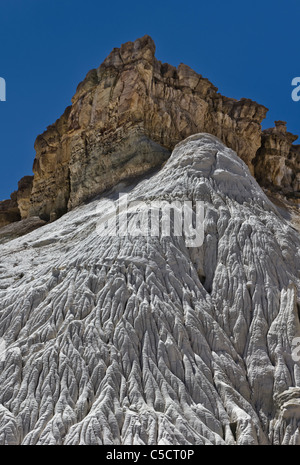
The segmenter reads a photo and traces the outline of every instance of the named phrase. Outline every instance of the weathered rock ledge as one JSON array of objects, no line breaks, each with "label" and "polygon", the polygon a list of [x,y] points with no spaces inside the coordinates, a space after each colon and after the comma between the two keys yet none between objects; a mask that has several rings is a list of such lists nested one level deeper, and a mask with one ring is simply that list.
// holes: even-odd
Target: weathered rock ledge
[{"label": "weathered rock ledge", "polygon": [[294,135],[287,131],[286,126],[286,122],[282,121],[275,121],[275,128],[266,129],[262,133],[262,143],[254,160],[254,173],[257,180],[262,186],[269,188],[274,191],[278,191],[290,198],[300,199],[300,145],[293,145],[298,136]]},{"label": "weathered rock ledge", "polygon": [[155,56],[155,45],[149,35],[114,49],[98,69],[91,70],[79,85],[70,105],[62,116],[41,135],[37,137],[35,144],[36,156],[33,166],[34,176],[22,178],[17,192],[11,201],[0,202],[0,226],[35,215],[46,221],[53,220],[82,203],[112,187],[122,180],[141,175],[154,168],[160,167],[166,160],[177,143],[190,135],[201,132],[210,133],[220,138],[224,144],[236,151],[262,186],[284,188],[284,192],[296,197],[299,190],[299,146],[292,146],[295,137],[286,132],[284,125],[278,123],[275,129],[261,131],[261,123],[268,111],[265,107],[248,99],[236,100],[222,96],[210,81],[183,64],[176,67],[159,62]]}]

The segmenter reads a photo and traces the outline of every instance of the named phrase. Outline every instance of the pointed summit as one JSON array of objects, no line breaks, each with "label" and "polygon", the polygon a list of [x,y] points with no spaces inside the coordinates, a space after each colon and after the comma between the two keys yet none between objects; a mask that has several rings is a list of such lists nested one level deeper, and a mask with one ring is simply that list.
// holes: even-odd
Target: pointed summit
[{"label": "pointed summit", "polygon": [[149,35],[146,35],[141,38],[136,39],[133,43],[130,41],[122,44],[120,48],[114,48],[112,52],[108,56],[100,67],[100,69],[111,66],[116,67],[127,65],[134,62],[141,60],[145,60],[152,63],[155,57],[155,53],[156,49],[155,44],[153,40]]}]

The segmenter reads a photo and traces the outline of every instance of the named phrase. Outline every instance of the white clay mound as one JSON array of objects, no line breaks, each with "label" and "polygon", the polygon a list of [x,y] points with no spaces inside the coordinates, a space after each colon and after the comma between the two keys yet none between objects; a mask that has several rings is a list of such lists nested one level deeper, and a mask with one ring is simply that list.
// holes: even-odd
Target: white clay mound
[{"label": "white clay mound", "polygon": [[96,228],[99,215],[126,187],[121,185],[107,196],[75,209],[58,220],[22,237],[0,245],[0,331],[2,351],[0,361],[0,444],[173,444],[300,444],[300,363],[293,354],[293,341],[300,336],[299,312],[300,304],[300,235],[281,218],[238,156],[210,134],[197,134],[179,144],[162,170],[126,189],[129,200],[204,201],[204,244],[188,248],[184,236],[156,237],[99,235]]}]

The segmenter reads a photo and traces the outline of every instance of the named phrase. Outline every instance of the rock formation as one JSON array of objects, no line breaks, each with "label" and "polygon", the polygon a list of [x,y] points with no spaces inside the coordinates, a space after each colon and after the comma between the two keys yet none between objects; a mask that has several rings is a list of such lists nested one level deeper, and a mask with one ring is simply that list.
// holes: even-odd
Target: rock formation
[{"label": "rock formation", "polygon": [[18,183],[17,198],[18,210],[19,208],[20,215],[22,219],[28,218],[29,215],[30,201],[31,194],[33,182],[33,176],[24,176]]},{"label": "rock formation", "polygon": [[261,122],[267,112],[266,108],[246,99],[238,101],[221,96],[212,84],[187,66],[182,64],[178,68],[159,62],[155,57],[155,44],[148,35],[140,39],[125,44],[119,49],[115,48],[98,69],[90,71],[84,80],[78,87],[71,106],[58,121],[37,139],[35,147],[34,178],[31,200],[30,214],[48,218],[52,210],[58,215],[113,186],[122,179],[143,174],[152,168],[160,166],[169,156],[176,143],[197,132],[204,131],[217,135],[229,146],[237,151],[250,167],[257,150],[260,146]]},{"label": "rock formation", "polygon": [[299,137],[290,133],[286,130],[286,122],[280,121],[275,121],[275,128],[266,129],[262,133],[262,141],[261,146],[257,153],[254,163],[255,168],[254,173],[256,178],[260,185],[271,189],[279,191],[291,198],[300,198],[300,145],[292,145],[295,140]]},{"label": "rock formation", "polygon": [[[156,60],[153,40],[147,36],[114,50],[98,69],[90,71],[78,88],[70,106],[59,119],[37,138],[33,175],[22,178],[10,199],[0,203],[0,444],[181,444],[300,444],[300,348],[294,344],[300,341],[300,251],[298,198],[299,194],[299,145],[293,145],[296,137],[286,131],[285,123],[277,120],[275,128],[260,131],[266,108],[247,99],[236,100],[223,97],[211,83],[185,65],[176,68]],[[190,245],[186,230],[178,235],[180,205],[187,201],[204,204],[203,243]],[[148,226],[147,205],[152,200],[174,204],[170,233],[165,236],[139,234]],[[126,234],[117,235],[113,219],[119,192],[126,192],[130,202],[139,201],[139,212],[133,206],[126,217],[130,227]],[[195,208],[189,224],[196,225]],[[163,217],[157,216],[157,225],[163,225]],[[108,223],[103,235],[98,229]]]},{"label": "rock formation", "polygon": [[292,145],[296,137],[286,131],[284,123],[278,121],[275,129],[261,131],[261,123],[267,112],[267,108],[248,99],[236,100],[222,96],[210,82],[184,64],[180,64],[178,68],[162,63],[155,58],[155,45],[149,35],[114,49],[98,69],[91,70],[79,85],[70,105],[59,119],[37,138],[35,144],[36,156],[33,166],[34,178],[27,176],[21,180],[17,196],[18,211],[11,201],[0,204],[2,212],[0,226],[32,216],[37,216],[46,221],[52,221],[73,208],[112,187],[122,180],[136,177],[161,166],[167,159],[176,144],[190,135],[203,131],[216,135],[245,161],[250,171],[264,187],[280,190],[285,195],[299,196],[299,146]]},{"label": "rock formation", "polygon": [[24,235],[46,224],[46,222],[42,220],[38,217],[30,217],[25,219],[21,220],[20,219],[14,222],[9,223],[4,226],[0,227],[0,244],[4,243],[16,238]]},{"label": "rock formation", "polygon": [[90,71],[79,86],[72,100],[72,106],[67,108],[63,115],[41,135],[37,137],[35,145],[36,155],[33,167],[34,176],[29,205],[26,198],[26,207],[20,202],[20,213],[22,218],[37,215],[46,220],[50,219],[51,214],[57,217],[76,206],[111,187],[123,179],[139,176],[152,169],[161,166],[166,160],[177,143],[192,134],[203,131],[216,135],[228,146],[235,150],[253,172],[252,162],[261,143],[261,122],[266,114],[266,108],[248,99],[236,100],[222,96],[211,83],[186,65],[180,64],[178,68],[162,63],[155,58],[155,44],[148,35],[133,42],[129,42],[113,50],[98,69]]},{"label": "rock formation", "polygon": [[20,220],[21,218],[17,202],[17,192],[14,192],[11,194],[11,198],[6,200],[0,201],[0,228],[9,224]]},{"label": "rock formation", "polygon": [[[204,203],[204,243],[188,248],[185,235],[175,235],[173,226],[168,237],[145,237],[141,235],[111,235],[114,222],[108,222],[105,235],[99,236],[98,224],[117,198],[118,188],[93,201],[74,209],[53,223],[0,246],[0,334],[7,350],[0,355],[0,444],[171,444],[300,444],[300,362],[293,356],[294,342],[300,335],[299,311],[300,305],[300,235],[282,218],[251,175],[245,163],[218,139],[210,134],[197,134],[178,144],[164,167],[159,171],[126,188],[129,200],[200,201]],[[138,224],[132,209],[128,216],[128,224]]]},{"label": "rock formation", "polygon": [[33,176],[24,176],[18,183],[18,190],[12,193],[10,199],[2,201],[0,201],[0,228],[28,217],[29,215],[30,198],[32,189]]}]

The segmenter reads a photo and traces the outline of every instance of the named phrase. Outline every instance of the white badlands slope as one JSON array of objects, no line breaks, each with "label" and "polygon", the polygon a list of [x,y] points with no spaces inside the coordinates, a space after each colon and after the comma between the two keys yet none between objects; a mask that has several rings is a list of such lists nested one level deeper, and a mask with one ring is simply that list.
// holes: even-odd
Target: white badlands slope
[{"label": "white badlands slope", "polygon": [[[0,444],[300,444],[300,362],[294,361],[292,342],[300,333],[299,234],[280,218],[242,161],[216,138],[207,134],[198,134],[179,144],[162,170],[128,189],[129,199],[203,200],[205,204],[205,235],[203,247],[187,248],[184,237],[159,238],[98,236],[96,229],[98,201],[94,201],[67,214],[57,221],[0,246],[0,335],[5,339],[7,351],[1,355],[0,370]],[[102,198],[100,212],[108,201]],[[117,190],[110,195],[117,198]]]}]

